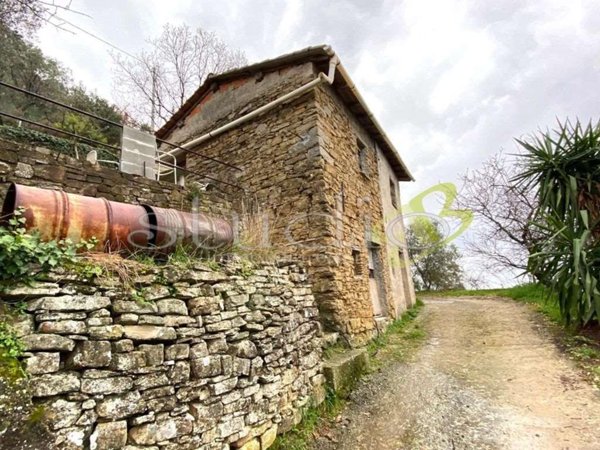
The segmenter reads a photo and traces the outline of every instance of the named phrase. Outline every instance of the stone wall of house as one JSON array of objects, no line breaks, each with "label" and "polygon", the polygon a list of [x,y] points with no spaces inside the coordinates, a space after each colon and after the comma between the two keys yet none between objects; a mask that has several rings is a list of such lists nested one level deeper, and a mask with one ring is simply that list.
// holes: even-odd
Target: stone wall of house
[{"label": "stone wall of house", "polygon": [[15,143],[0,139],[0,205],[5,197],[10,182],[50,189],[60,189],[66,192],[95,197],[103,197],[109,200],[129,203],[144,204],[190,211],[193,205],[197,205],[199,211],[227,217],[230,211],[229,197],[218,191],[203,192],[192,187],[187,189],[169,182],[160,182],[143,177],[120,172],[116,167],[107,167],[70,157],[44,148]]},{"label": "stone wall of house", "polygon": [[[327,287],[337,264],[336,252],[332,249],[337,247],[334,225],[334,210],[328,200],[331,196],[323,181],[322,175],[326,160],[321,151],[318,133],[318,113],[314,91],[310,91],[304,95],[228,132],[206,142],[196,149],[203,154],[224,160],[243,169],[239,171],[188,154],[187,167],[194,171],[201,166],[211,176],[243,186],[246,191],[243,195],[230,191],[233,197],[232,206],[240,215],[241,222],[247,222],[248,217],[260,226],[255,232],[260,235],[268,228],[265,238],[279,254],[304,261],[317,299],[320,304],[320,295]],[[310,63],[304,68],[296,68],[290,77],[278,77],[282,81],[279,85],[269,84],[274,89],[265,98],[272,99],[289,92],[307,81],[306,75],[314,72]],[[236,104],[228,107],[250,111],[262,105],[268,100],[258,95],[250,103]],[[176,141],[183,136],[192,137],[186,125],[166,139]],[[220,98],[215,94],[211,101],[220,102]],[[262,238],[251,245],[262,245]],[[336,324],[328,322],[332,329],[337,329]],[[327,245],[332,247],[331,251],[326,250]]]},{"label": "stone wall of house", "polygon": [[31,286],[15,286],[0,295],[3,304],[23,302],[25,313],[10,320],[25,347],[24,361],[31,378],[29,384],[34,403],[40,406],[57,448],[103,450],[115,449],[142,450],[267,449],[278,432],[287,430],[300,421],[302,408],[310,401],[321,402],[324,396],[318,314],[305,271],[292,263],[266,264],[252,268],[239,262],[230,262],[215,270],[197,261],[193,266],[179,267],[132,266],[127,269],[129,287],[116,277],[103,277],[90,281],[66,272],[49,274],[44,281]]},{"label": "stone wall of house", "polygon": [[[289,255],[305,261],[324,325],[349,337],[352,344],[360,344],[371,338],[376,329],[369,290],[368,247],[372,242],[379,245],[380,264],[378,270],[382,275],[382,295],[387,317],[395,317],[400,310],[392,293],[390,261],[385,237],[376,145],[354,118],[353,114],[330,87],[321,86],[294,100],[199,145],[196,150],[205,155],[223,160],[240,167],[241,172],[188,154],[186,164],[192,171],[202,166],[211,176],[241,185],[247,192],[231,205],[236,211],[267,214],[268,220],[269,240]],[[198,105],[198,110],[166,139],[178,142],[188,140],[207,131],[201,128],[203,108],[223,103],[230,112],[227,121],[263,105],[269,100],[289,92],[315,76],[315,69],[310,62],[282,75],[276,73],[268,75],[270,90],[258,96],[234,96],[233,91],[216,91],[202,104]],[[366,161],[368,175],[362,174],[359,167],[357,137],[367,146]],[[255,78],[250,76],[236,84],[246,89],[255,84]]]},{"label": "stone wall of house", "polygon": [[[321,294],[321,307],[344,332],[353,336],[356,341],[365,341],[371,337],[376,327],[373,306],[369,289],[368,251],[370,244],[378,244],[379,261],[375,261],[375,270],[382,278],[382,297],[387,317],[394,317],[396,313],[392,292],[383,217],[377,153],[374,142],[358,123],[336,93],[328,86],[321,86],[315,91],[319,123],[318,127],[322,153],[326,159],[323,175],[328,194],[327,198],[328,206],[336,212],[336,229],[339,234],[338,247],[332,249],[338,263],[331,271],[330,283]],[[364,146],[364,163],[361,169],[358,139]]]},{"label": "stone wall of house", "polygon": [[171,131],[166,139],[172,142],[181,144],[193,138],[208,132],[279,97],[283,93],[287,93],[314,79],[316,74],[313,64],[305,63],[266,73],[258,73],[247,77],[221,82],[199,100],[187,116]]}]

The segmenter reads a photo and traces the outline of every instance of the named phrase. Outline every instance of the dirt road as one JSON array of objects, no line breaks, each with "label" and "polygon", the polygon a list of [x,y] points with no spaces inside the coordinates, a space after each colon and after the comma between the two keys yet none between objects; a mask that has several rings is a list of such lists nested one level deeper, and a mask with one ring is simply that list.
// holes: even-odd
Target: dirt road
[{"label": "dirt road", "polygon": [[526,307],[510,299],[466,298],[425,299],[426,305],[419,320],[427,332],[427,341],[408,362],[392,364],[362,383],[352,396],[350,405],[328,439],[320,438],[316,444],[318,450],[459,449],[600,449],[600,392],[584,380],[574,364],[557,349],[549,332],[538,316]]}]

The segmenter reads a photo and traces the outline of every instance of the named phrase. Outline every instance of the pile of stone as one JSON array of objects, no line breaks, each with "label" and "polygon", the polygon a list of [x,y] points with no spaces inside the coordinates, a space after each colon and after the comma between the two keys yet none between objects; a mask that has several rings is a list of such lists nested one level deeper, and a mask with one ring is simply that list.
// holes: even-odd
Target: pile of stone
[{"label": "pile of stone", "polygon": [[300,420],[302,409],[310,402],[321,402],[324,394],[318,313],[304,269],[292,264],[263,265],[250,271],[238,262],[229,264],[216,271],[198,262],[192,268],[150,267],[133,278],[134,291],[117,280],[104,278],[83,282],[74,274],[49,274],[48,280],[29,287],[17,286],[1,295],[3,302],[26,298],[26,313],[15,320],[13,325],[25,347],[24,363],[30,376],[30,389],[34,403],[43,406],[45,420],[54,437],[56,448],[104,450],[124,448],[128,450],[155,449],[267,449],[278,433],[289,429]]}]

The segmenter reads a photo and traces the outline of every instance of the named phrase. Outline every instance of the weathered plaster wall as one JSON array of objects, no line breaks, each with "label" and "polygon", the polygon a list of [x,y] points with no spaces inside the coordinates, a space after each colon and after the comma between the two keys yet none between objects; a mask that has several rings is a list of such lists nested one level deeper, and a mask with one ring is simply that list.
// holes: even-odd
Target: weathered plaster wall
[{"label": "weathered plaster wall", "polygon": [[181,209],[187,211],[191,211],[193,198],[197,198],[197,204],[200,211],[226,216],[230,213],[229,199],[225,195],[215,192],[195,192],[168,182],[159,182],[146,178],[121,172],[115,168],[96,165],[45,149],[41,147],[36,147],[0,140],[0,206],[4,198],[10,182],[51,189],[60,189],[66,192],[95,197],[103,197],[109,200],[139,204],[145,203],[161,207]]},{"label": "weathered plaster wall", "polygon": [[285,431],[300,420],[300,410],[311,399],[321,401],[324,397],[318,313],[304,270],[292,264],[265,265],[250,271],[246,265],[231,263],[215,271],[198,262],[192,268],[131,266],[129,273],[138,293],[136,298],[115,277],[86,281],[67,272],[50,274],[45,281],[31,287],[15,286],[0,295],[3,304],[26,301],[25,313],[11,320],[25,347],[25,365],[31,376],[30,388],[35,404],[42,406],[44,417],[55,439],[54,447],[62,449],[199,450],[239,448],[257,450],[269,448],[277,431]]},{"label": "weathered plaster wall", "polygon": [[[395,239],[404,245],[398,246],[388,238],[387,243],[390,278],[392,286],[391,292],[397,316],[416,302],[410,269],[410,262],[406,245],[404,225],[402,220],[396,221],[395,219],[402,215],[402,203],[398,180],[389,163],[378,147],[377,152],[380,188],[384,223],[387,231],[388,224],[393,221],[393,226],[386,232],[393,233]],[[390,179],[396,189],[397,206],[393,205],[391,192]]]}]

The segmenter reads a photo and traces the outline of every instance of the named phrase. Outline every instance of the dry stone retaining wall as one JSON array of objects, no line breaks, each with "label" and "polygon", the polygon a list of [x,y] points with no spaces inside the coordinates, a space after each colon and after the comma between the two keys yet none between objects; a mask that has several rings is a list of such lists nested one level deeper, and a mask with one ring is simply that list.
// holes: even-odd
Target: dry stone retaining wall
[{"label": "dry stone retaining wall", "polygon": [[229,263],[216,271],[198,262],[193,268],[159,268],[150,266],[134,276],[135,294],[116,279],[85,281],[70,273],[51,274],[47,280],[30,287],[15,287],[1,295],[3,303],[25,301],[25,313],[12,321],[26,349],[24,361],[30,376],[30,388],[34,403],[42,406],[46,422],[52,431],[57,448],[103,450],[124,448],[128,450],[243,449],[264,449],[269,447],[278,431],[285,431],[300,421],[302,408],[310,401],[321,401],[324,395],[318,314],[304,270],[293,264],[264,265],[252,270],[240,263]]}]

